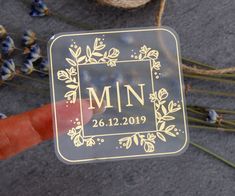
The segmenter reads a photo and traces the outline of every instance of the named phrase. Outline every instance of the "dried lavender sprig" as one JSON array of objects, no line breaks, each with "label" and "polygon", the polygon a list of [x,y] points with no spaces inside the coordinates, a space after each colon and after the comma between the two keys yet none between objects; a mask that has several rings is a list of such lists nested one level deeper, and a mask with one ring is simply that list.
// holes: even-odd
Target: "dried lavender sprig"
[{"label": "dried lavender sprig", "polygon": [[220,155],[214,152],[213,152],[207,148],[202,146],[202,145],[196,143],[192,141],[190,141],[190,144],[199,149],[210,155],[224,163],[233,168],[235,168],[235,163],[233,163],[233,162],[226,159]]}]

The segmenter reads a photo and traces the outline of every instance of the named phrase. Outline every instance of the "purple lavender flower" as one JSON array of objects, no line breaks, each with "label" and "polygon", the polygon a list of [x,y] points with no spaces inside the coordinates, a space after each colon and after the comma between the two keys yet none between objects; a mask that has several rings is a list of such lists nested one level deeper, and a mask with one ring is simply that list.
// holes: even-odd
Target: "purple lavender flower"
[{"label": "purple lavender flower", "polygon": [[27,57],[27,60],[31,60],[29,61],[34,62],[38,60],[42,57],[41,54],[41,50],[38,44],[35,44],[31,46],[30,51]]},{"label": "purple lavender flower", "polygon": [[13,39],[9,36],[8,35],[2,43],[2,53],[5,55],[10,55],[15,49],[15,45]]},{"label": "purple lavender flower", "polygon": [[47,59],[43,59],[39,65],[39,70],[42,72],[38,74],[42,77],[44,77],[48,75],[47,73],[49,69],[49,64]]},{"label": "purple lavender flower", "polygon": [[22,42],[24,46],[30,46],[34,44],[36,40],[36,33],[31,30],[26,30],[28,31],[25,31],[22,38]]},{"label": "purple lavender flower", "polygon": [[13,78],[16,72],[15,71],[15,64],[13,60],[14,59],[10,59],[8,60],[4,60],[3,65],[2,65],[0,73],[1,73],[0,76],[1,74],[1,78],[3,81],[10,80]]},{"label": "purple lavender flower", "polygon": [[49,14],[49,10],[47,6],[43,0],[33,0],[31,7],[31,10],[30,15],[34,17],[40,17],[45,16]]},{"label": "purple lavender flower", "polygon": [[27,59],[26,59],[21,68],[21,71],[25,74],[29,75],[30,74],[34,71],[34,67],[32,61],[31,61]]}]

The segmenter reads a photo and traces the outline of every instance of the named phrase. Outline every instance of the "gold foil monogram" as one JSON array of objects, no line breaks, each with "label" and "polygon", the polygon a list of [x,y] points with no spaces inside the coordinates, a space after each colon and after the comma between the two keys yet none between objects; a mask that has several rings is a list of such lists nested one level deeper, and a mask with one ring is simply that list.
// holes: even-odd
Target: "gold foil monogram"
[{"label": "gold foil monogram", "polygon": [[[180,67],[180,57],[177,37],[172,31],[166,28],[152,28],[150,29],[134,29],[104,32],[75,33],[58,35],[52,38],[49,48],[51,67],[51,85],[54,115],[56,150],[59,158],[68,163],[76,163],[96,161],[168,155],[181,153],[186,147],[188,140],[186,116],[184,106],[183,84]],[[67,112],[76,114],[69,119],[63,118],[57,103],[61,101],[65,103],[63,107]],[[89,122],[84,123],[85,111],[103,110],[102,114],[94,114]],[[87,101],[87,107],[82,105],[82,99]],[[64,126],[60,125],[64,121],[70,121]]]}]

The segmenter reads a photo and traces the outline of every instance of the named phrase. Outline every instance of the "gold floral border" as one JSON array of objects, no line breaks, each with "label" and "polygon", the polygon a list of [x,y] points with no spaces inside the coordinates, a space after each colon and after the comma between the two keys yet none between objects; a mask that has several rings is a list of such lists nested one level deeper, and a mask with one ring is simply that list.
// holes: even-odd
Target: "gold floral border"
[{"label": "gold floral border", "polygon": [[179,134],[178,130],[174,124],[171,124],[166,126],[167,122],[170,121],[174,120],[175,118],[172,114],[182,109],[179,103],[178,104],[176,103],[172,100],[169,102],[168,107],[165,106],[168,95],[168,93],[166,89],[163,88],[158,91],[159,92],[155,91],[154,93],[150,93],[149,98],[154,104],[155,110],[155,119],[157,123],[156,127],[157,127],[155,131],[151,131],[151,133],[145,132],[147,133],[138,133],[138,132],[127,137],[126,137],[119,139],[119,144],[125,148],[125,149],[129,149],[134,143],[137,146],[143,146],[145,152],[153,152],[156,150],[155,147],[156,140],[159,139],[164,142],[167,142],[165,134],[166,135],[173,137],[175,137]]},{"label": "gold floral border", "polygon": [[66,61],[70,64],[71,68],[63,70],[59,70],[57,73],[57,78],[60,80],[65,82],[67,88],[70,89],[64,96],[70,104],[71,103],[75,103],[77,98],[77,92],[80,84],[79,79],[78,70],[78,66],[86,64],[104,63],[108,66],[112,67],[116,66],[117,58],[119,56],[120,52],[118,49],[114,48],[104,51],[106,44],[104,44],[104,38],[95,38],[94,45],[93,43],[93,48],[87,45],[86,48],[85,54],[82,55],[82,51],[81,46],[79,46],[74,42],[70,45],[69,49],[70,53],[73,58],[66,58]]},{"label": "gold floral border", "polygon": [[[179,133],[179,131],[174,124],[168,125],[166,126],[167,122],[176,119],[172,114],[180,110],[181,110],[181,104],[177,103],[172,100],[169,103],[167,107],[166,107],[168,92],[165,88],[162,88],[158,91],[154,91],[149,94],[149,98],[154,105],[155,116],[156,126],[156,130],[144,133],[140,132],[137,132],[126,137],[119,139],[119,145],[127,149],[131,148],[134,144],[137,146],[141,146],[145,149],[143,150],[148,153],[156,151],[155,146],[156,140],[159,139],[164,142],[167,142],[166,135],[173,137],[176,137]],[[159,80],[159,75],[158,71],[160,71],[161,65],[160,61],[158,60],[159,54],[158,50],[153,50],[145,45],[143,45],[140,49],[138,54],[131,55],[132,58],[140,60],[144,60],[149,59],[151,63],[151,74],[155,74],[155,79]]]},{"label": "gold floral border", "polygon": [[[126,137],[124,137],[118,140],[120,146],[128,149],[135,145],[143,147],[144,151],[149,153],[156,151],[155,144],[157,139],[167,143],[166,135],[176,138],[179,132],[174,124],[167,125],[168,122],[174,120],[175,118],[172,114],[180,110],[181,110],[181,105],[171,100],[166,107],[168,92],[164,87],[158,91],[154,91],[149,94],[149,98],[154,105],[156,125],[156,131],[136,132]],[[81,47],[74,42],[70,45],[69,49],[70,53],[73,58],[65,58],[71,67],[67,69],[57,71],[57,77],[58,79],[65,82],[67,88],[69,89],[64,96],[67,100],[67,104],[74,104],[77,99],[77,92],[80,87],[78,66],[88,64],[103,63],[110,67],[116,66],[120,52],[117,48],[112,48],[108,50],[105,50],[106,44],[104,44],[104,38],[95,38],[93,47],[87,46],[83,56]],[[104,142],[104,138],[97,138],[93,136],[84,136],[83,126],[78,119],[75,121],[76,126],[69,130],[67,134],[69,136],[75,147],[79,147],[84,145],[88,147],[92,147],[98,143],[99,145]],[[155,74],[155,79],[159,79],[159,72],[161,68],[161,62],[158,60],[159,52],[150,48],[145,45],[143,45],[140,49],[138,54],[134,53],[130,57],[136,60],[150,60],[151,74]]]},{"label": "gold floral border", "polygon": [[[74,42],[70,45],[69,49],[70,53],[73,58],[65,58],[71,67],[69,69],[61,70],[57,71],[57,78],[60,80],[65,82],[67,88],[71,90],[65,93],[64,98],[68,99],[66,103],[74,104],[77,99],[77,92],[80,87],[79,68],[80,65],[89,64],[104,63],[110,67],[115,67],[117,62],[120,52],[117,48],[112,48],[108,50],[104,50],[106,46],[104,42],[104,38],[95,38],[93,45],[93,48],[87,45],[86,48],[85,54],[82,55],[82,51],[81,47]],[[76,126],[69,130],[67,134],[73,142],[75,147],[79,147],[84,145],[88,147],[92,147],[98,143],[99,145],[104,142],[104,138],[96,138],[92,136],[84,136],[83,126],[80,121],[76,118]]]}]

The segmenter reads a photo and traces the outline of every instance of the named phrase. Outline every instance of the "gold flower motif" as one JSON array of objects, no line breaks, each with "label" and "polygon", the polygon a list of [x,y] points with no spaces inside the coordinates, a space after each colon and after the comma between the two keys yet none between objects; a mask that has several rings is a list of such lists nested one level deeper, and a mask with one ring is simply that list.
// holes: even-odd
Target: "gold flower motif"
[{"label": "gold flower motif", "polygon": [[151,102],[155,102],[157,100],[158,96],[157,92],[153,92],[155,93],[151,93],[149,96],[150,101],[151,99]]},{"label": "gold flower motif", "polygon": [[[96,143],[92,136],[90,137],[84,137],[82,125],[81,125],[80,121],[76,120],[76,126],[72,128],[68,131],[67,135],[70,136],[71,142],[72,140],[75,147],[80,147],[84,145],[88,147],[92,147],[92,146],[96,145]],[[99,140],[101,139],[99,138],[98,138]]]}]

